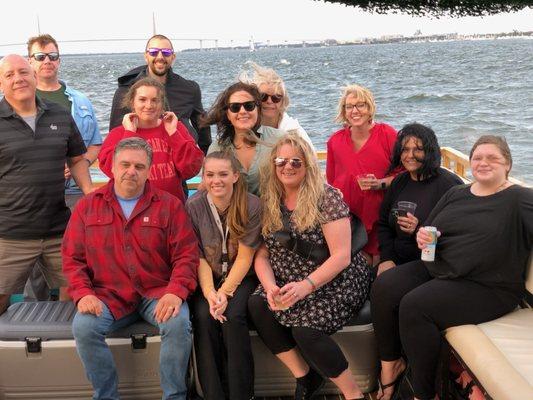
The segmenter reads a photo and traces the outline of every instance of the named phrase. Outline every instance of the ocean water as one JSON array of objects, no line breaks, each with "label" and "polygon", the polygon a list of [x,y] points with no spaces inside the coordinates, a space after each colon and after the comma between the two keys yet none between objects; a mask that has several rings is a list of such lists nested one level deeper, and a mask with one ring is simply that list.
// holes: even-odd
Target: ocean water
[{"label": "ocean water", "polygon": [[[512,176],[533,184],[533,158],[530,153],[533,148],[533,40],[503,40],[369,45],[295,49],[279,48],[262,49],[252,52],[242,50],[182,52],[178,54],[174,66],[175,71],[186,78],[196,80],[202,89],[204,107],[210,107],[218,93],[235,80],[244,63],[249,60],[275,69],[285,81],[290,99],[289,115],[297,118],[310,135],[317,148],[323,150],[328,137],[340,127],[333,122],[342,87],[351,83],[358,83],[371,89],[376,97],[377,109],[376,120],[390,124],[399,130],[406,123],[415,121],[432,126],[437,134],[441,146],[451,146],[467,154],[477,137],[485,133],[504,135],[510,144],[514,160]],[[107,134],[109,114],[117,77],[134,67],[145,63],[142,54],[66,55],[62,60],[61,77],[90,97],[96,110],[102,133]]]}]

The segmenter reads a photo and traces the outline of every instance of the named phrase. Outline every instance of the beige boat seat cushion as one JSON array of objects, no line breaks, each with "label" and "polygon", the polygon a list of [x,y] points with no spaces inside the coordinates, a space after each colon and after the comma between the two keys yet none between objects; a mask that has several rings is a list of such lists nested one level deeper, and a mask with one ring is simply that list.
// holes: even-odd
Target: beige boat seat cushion
[{"label": "beige boat seat cushion", "polygon": [[[488,394],[495,400],[533,399],[533,309],[529,308],[515,310],[509,314],[495,320],[477,325],[466,325],[449,328],[444,335],[449,343],[476,377]],[[526,286],[529,292],[533,292],[533,258],[530,257]]]}]

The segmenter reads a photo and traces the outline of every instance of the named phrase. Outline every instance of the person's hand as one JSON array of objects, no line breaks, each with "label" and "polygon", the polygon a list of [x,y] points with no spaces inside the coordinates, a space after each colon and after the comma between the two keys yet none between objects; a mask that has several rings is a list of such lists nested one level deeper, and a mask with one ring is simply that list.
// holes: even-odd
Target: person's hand
[{"label": "person's hand", "polygon": [[162,118],[163,123],[166,131],[167,131],[168,135],[171,136],[176,132],[177,128],[178,119],[175,113],[168,111],[163,113]]},{"label": "person's hand", "polygon": [[134,113],[128,113],[124,115],[122,122],[124,129],[132,132],[136,132],[137,131],[138,121],[138,116]]},{"label": "person's hand", "polygon": [[392,260],[388,260],[380,263],[377,268],[377,276],[389,269],[390,269],[396,266],[396,265]]},{"label": "person's hand", "polygon": [[228,303],[227,295],[223,292],[219,290],[216,294],[216,300],[212,308],[210,308],[210,312],[214,319],[215,319],[222,323],[228,319],[223,315],[227,307]]},{"label": "person's hand", "polygon": [[157,323],[163,323],[167,321],[170,317],[176,317],[179,313],[182,302],[183,303],[182,299],[177,296],[173,294],[167,293],[159,299],[154,310],[153,314]]},{"label": "person's hand", "polygon": [[67,164],[68,163],[65,163],[64,172],[64,176],[65,180],[67,180],[71,178],[71,173],[69,168]]},{"label": "person's hand", "polygon": [[271,310],[275,311],[282,310],[277,305],[275,298],[280,295],[280,289],[277,285],[273,285],[267,290],[266,291],[266,296],[268,304]]},{"label": "person's hand", "polygon": [[313,291],[313,289],[309,283],[304,281],[297,282],[290,282],[284,286],[280,289],[281,299],[282,302],[289,307],[290,307],[298,301],[303,299]]},{"label": "person's hand", "polygon": [[411,235],[415,232],[418,225],[419,221],[414,215],[409,212],[408,212],[406,216],[398,216],[397,219],[397,223],[400,229],[401,230],[406,233],[410,235]]},{"label": "person's hand", "polygon": [[[431,234],[426,230],[422,227],[418,230],[417,234],[416,239],[418,247],[421,250],[425,248],[428,244],[433,242],[433,238]],[[441,237],[441,232],[437,230],[437,237]]]},{"label": "person's hand", "polygon": [[79,300],[77,304],[77,308],[79,313],[86,314],[92,314],[96,316],[100,316],[103,310],[102,303],[95,295],[86,295]]}]

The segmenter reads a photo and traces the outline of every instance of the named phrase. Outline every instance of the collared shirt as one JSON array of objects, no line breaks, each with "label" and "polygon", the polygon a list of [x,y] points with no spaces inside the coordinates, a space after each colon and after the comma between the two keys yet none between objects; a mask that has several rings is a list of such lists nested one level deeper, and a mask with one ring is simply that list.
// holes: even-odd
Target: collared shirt
[{"label": "collared shirt", "polygon": [[195,290],[197,283],[197,270],[199,262],[198,243],[182,203],[175,197],[146,183],[145,190],[129,219],[126,219],[114,193],[114,183],[112,179],[107,185],[81,199],[75,209],[65,232],[62,249],[63,263],[63,270],[69,284],[69,293],[75,302],[87,295],[95,295],[106,304],[115,318],[120,318],[134,311],[142,298],[158,298],[170,292],[184,300]]},{"label": "collared shirt", "polygon": [[66,159],[84,154],[86,149],[77,127],[70,114],[62,107],[54,103],[46,103],[37,98],[36,127],[35,131],[16,113],[4,97],[0,102],[0,237],[8,239],[37,239],[61,235],[65,229],[70,213],[64,202],[64,167]]},{"label": "collared shirt", "polygon": [[[81,92],[72,88],[62,81],[60,81],[61,85],[64,85],[65,89],[64,92],[68,99],[72,103],[71,112],[74,119],[84,141],[86,147],[98,145],[102,145],[102,139],[98,125],[97,120],[91,101]],[[82,194],[81,190],[72,178],[66,183],[65,194]]]}]

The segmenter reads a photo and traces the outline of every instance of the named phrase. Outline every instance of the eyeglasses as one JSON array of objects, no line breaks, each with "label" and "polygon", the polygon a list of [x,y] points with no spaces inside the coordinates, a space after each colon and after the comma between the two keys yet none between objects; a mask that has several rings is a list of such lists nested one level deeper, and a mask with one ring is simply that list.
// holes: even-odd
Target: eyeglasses
[{"label": "eyeglasses", "polygon": [[278,103],[283,99],[283,95],[270,95],[266,93],[262,93],[260,98],[262,102],[267,102],[269,97],[272,101],[274,103]]},{"label": "eyeglasses", "polygon": [[358,102],[360,103],[352,104],[345,104],[344,108],[345,108],[346,111],[351,112],[354,108],[358,110],[356,111],[363,111],[367,109],[367,103],[365,102]]},{"label": "eyeglasses", "polygon": [[169,57],[173,55],[174,54],[174,50],[169,48],[157,48],[153,47],[155,48],[149,48],[145,51],[152,57],[157,57],[160,51],[164,58],[165,57]]},{"label": "eyeglasses", "polygon": [[253,101],[248,101],[246,102],[236,102],[230,103],[227,107],[232,113],[236,113],[240,112],[242,106],[245,110],[249,112],[253,111],[256,108],[257,104]]},{"label": "eyeglasses", "polygon": [[292,168],[298,169],[303,165],[303,161],[301,159],[297,158],[290,158],[292,159],[278,157],[274,159],[274,163],[276,167],[284,167],[288,162]]},{"label": "eyeglasses", "polygon": [[33,57],[36,61],[41,62],[43,61],[48,57],[50,61],[57,61],[59,58],[59,53],[57,52],[43,53],[45,52],[38,52],[33,54],[29,57]]}]

